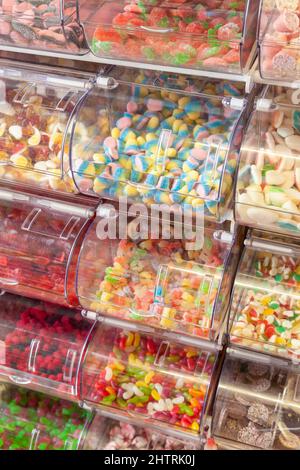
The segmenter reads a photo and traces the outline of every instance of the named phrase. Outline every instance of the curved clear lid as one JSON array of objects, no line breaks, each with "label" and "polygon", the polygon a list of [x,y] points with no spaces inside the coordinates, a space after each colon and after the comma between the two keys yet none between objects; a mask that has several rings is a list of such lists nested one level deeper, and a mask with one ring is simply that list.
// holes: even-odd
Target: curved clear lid
[{"label": "curved clear lid", "polygon": [[267,0],[263,0],[261,4],[261,9],[259,25],[259,58],[260,72],[263,78],[267,78],[278,81],[295,81],[299,80],[300,72],[298,61],[299,57],[300,33],[300,12],[298,0],[285,1],[277,0],[271,1]]},{"label": "curved clear lid", "polygon": [[64,1],[64,0],[41,1],[31,0],[24,2],[16,0],[0,0],[0,44],[14,46],[29,49],[45,50],[67,52],[74,54],[84,53],[87,49],[83,34],[83,30],[78,20],[77,3],[75,0]]},{"label": "curved clear lid", "polygon": [[0,386],[0,402],[1,406],[0,415],[0,423],[1,433],[0,446],[1,450],[75,450],[79,448],[85,437],[86,429],[90,423],[92,418],[92,414],[81,408],[76,404],[71,402],[19,387],[1,383]]},{"label": "curved clear lid", "polygon": [[212,423],[212,430],[214,437],[221,440],[225,447],[244,449],[287,450],[300,450],[300,433],[299,422],[300,418],[299,393],[299,372],[290,369],[280,362],[266,360],[262,354],[254,355],[252,359],[249,355],[245,358],[235,351],[230,351],[225,360],[217,391]]},{"label": "curved clear lid", "polygon": [[229,72],[240,72],[249,66],[251,50],[255,40],[255,28],[250,26],[256,24],[258,12],[258,2],[241,0],[234,2],[227,0],[205,0],[200,3],[193,0],[169,2],[165,1],[145,1],[127,0],[117,1],[113,0],[91,1],[81,0],[79,4],[80,8],[80,17],[85,29],[87,40],[91,50],[96,56],[146,63],[162,64],[168,66],[186,67],[190,69],[199,69]]},{"label": "curved clear lid", "polygon": [[[13,181],[19,184],[60,192],[74,192],[75,188],[69,167],[69,148],[71,129],[76,106],[86,93],[92,75],[84,74],[77,74],[70,69],[65,76],[65,70],[60,71],[56,69],[54,74],[51,68],[24,65],[3,60],[0,64],[1,68],[0,73],[0,179],[4,181]],[[77,132],[81,131],[77,125]]]},{"label": "curved clear lid", "polygon": [[218,350],[208,343],[205,347],[192,346],[169,339],[156,331],[141,327],[129,330],[123,322],[103,320],[92,340],[89,344],[82,370],[81,391],[81,398],[92,406],[116,411],[135,418],[142,422],[153,424],[157,423],[162,427],[181,429],[194,433],[200,433],[206,411],[206,403]]},{"label": "curved clear lid", "polygon": [[252,113],[241,149],[240,163],[238,171],[235,204],[236,219],[241,223],[274,232],[288,233],[299,236],[300,231],[300,107],[299,90],[287,89],[271,86],[265,87],[256,105],[256,110]]},{"label": "curved clear lid", "polygon": [[187,436],[174,437],[171,429],[168,433],[167,429],[162,430],[156,427],[149,425],[140,426],[132,419],[127,419],[122,416],[121,418],[107,417],[97,413],[88,429],[83,448],[85,450],[171,450],[175,451],[182,450],[196,450],[200,449],[200,436],[193,439],[191,435]]},{"label": "curved clear lid", "polygon": [[77,187],[80,192],[117,200],[122,196],[133,202],[142,202],[147,206],[160,203],[182,210],[204,213],[207,218],[224,220],[228,215],[228,209],[231,203],[233,180],[237,163],[239,146],[241,141],[243,113],[246,103],[242,96],[240,87],[232,84],[216,83],[175,76],[141,71],[123,72],[117,69],[116,73],[99,76],[98,85],[78,109],[76,119],[75,134],[72,139],[71,156],[73,176]]},{"label": "curved clear lid", "polygon": [[0,299],[0,376],[4,379],[29,388],[46,392],[71,399],[78,396],[78,383],[81,364],[89,338],[93,328],[93,323],[83,319],[78,311],[66,309],[55,305],[5,293]]},{"label": "curved clear lid", "polygon": [[75,273],[77,258],[81,241],[89,223],[89,219],[93,214],[91,207],[68,203],[63,200],[59,201],[27,193],[13,192],[2,189],[0,193],[0,287],[4,289],[18,294],[41,299],[64,305],[79,305],[75,290]]},{"label": "curved clear lid", "polygon": [[[105,228],[108,224],[121,226],[124,216],[117,212],[115,217],[98,216],[89,228],[81,247],[76,276],[76,290],[80,304],[84,309],[106,315],[209,339],[216,340],[223,322],[228,307],[231,285],[238,257],[238,240],[234,236],[227,241],[222,241],[222,233],[212,224],[205,227],[192,227],[188,234],[187,225],[182,232],[182,225],[176,224],[172,227],[168,226],[169,231],[160,237],[159,229],[165,230],[167,222],[163,220],[160,228],[157,220],[151,218],[151,230],[144,234],[135,233],[138,224],[144,225],[141,219],[134,219],[127,224],[125,215],[125,233],[116,235],[114,239],[107,238]],[[153,230],[156,223],[159,232]]]},{"label": "curved clear lid", "polygon": [[259,234],[255,231],[247,241],[236,277],[233,290],[230,317],[230,341],[242,347],[257,349],[275,355],[287,357],[294,361],[298,362],[300,358],[300,331],[299,327],[300,317],[300,245],[295,239],[293,244],[291,239],[276,239],[270,234]]}]

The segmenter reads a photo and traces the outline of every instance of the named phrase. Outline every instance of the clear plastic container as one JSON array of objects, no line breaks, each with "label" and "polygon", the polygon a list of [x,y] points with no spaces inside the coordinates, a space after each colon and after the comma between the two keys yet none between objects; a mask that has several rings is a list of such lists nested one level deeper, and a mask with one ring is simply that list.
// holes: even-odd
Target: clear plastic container
[{"label": "clear plastic container", "polygon": [[80,312],[55,305],[5,293],[0,296],[0,375],[3,380],[10,381],[28,388],[41,391],[66,398],[76,400],[79,395],[78,385],[79,385],[81,365],[89,339],[93,329],[93,323],[82,318]]},{"label": "clear plastic container", "polygon": [[263,78],[275,80],[294,81],[299,80],[300,76],[299,60],[300,30],[300,12],[298,0],[285,1],[275,0],[277,1],[262,0],[259,25],[259,65],[260,73]]},{"label": "clear plastic container", "polygon": [[233,2],[226,0],[206,0],[199,3],[192,0],[171,2],[158,0],[141,2],[124,0],[120,1],[112,0],[92,1],[80,0],[80,17],[83,24],[90,49],[95,55],[103,58],[127,60],[135,62],[149,63],[194,69],[221,71],[227,73],[239,73],[248,69],[252,58],[251,52],[255,42],[259,1],[254,0]]},{"label": "clear plastic container", "polygon": [[147,425],[140,426],[133,420],[127,420],[123,418],[122,420],[105,417],[97,413],[90,426],[84,442],[83,450],[118,450],[122,451],[127,450],[170,450],[174,451],[183,450],[196,450],[200,449],[200,437],[193,438],[190,434],[185,440],[184,436],[180,437],[174,437],[171,432],[164,430],[162,431],[156,427]]},{"label": "clear plastic container", "polygon": [[29,49],[35,49],[44,51],[59,52],[75,54],[83,54],[88,51],[82,27],[78,18],[78,13],[77,2],[73,0],[66,2],[63,0],[55,0],[46,2],[31,0],[24,2],[16,0],[0,0],[0,45],[6,45]]},{"label": "clear plastic container", "polygon": [[[232,199],[232,189],[242,135],[247,103],[242,94],[240,86],[224,82],[211,82],[172,75],[135,71],[123,72],[119,69],[99,78],[98,85],[77,110],[75,132],[72,139],[71,158],[74,181],[79,191],[86,194],[91,194],[110,199],[125,197],[131,202],[142,202],[147,205],[162,204],[183,210],[203,213],[208,218],[223,220],[227,217]],[[84,136],[79,129],[87,129]]]},{"label": "clear plastic container", "polygon": [[284,89],[280,87],[269,86],[264,88],[261,96],[257,101],[256,107],[251,116],[242,145],[237,180],[235,203],[235,217],[239,223],[271,231],[300,236],[300,103],[298,90]]},{"label": "clear plastic container", "polygon": [[221,439],[221,446],[229,449],[252,450],[300,450],[300,434],[299,425],[300,415],[299,396],[300,374],[295,370],[291,370],[280,362],[265,360],[264,356],[260,354],[254,355],[253,359],[228,352],[224,363],[217,391],[212,423],[212,432],[217,441]]},{"label": "clear plastic container", "polygon": [[[72,192],[76,191],[70,170],[69,161],[69,148],[76,105],[82,100],[91,84],[92,75],[56,69],[39,66],[16,64],[2,60],[0,64],[0,181],[13,181],[26,186],[61,192]],[[77,126],[75,131],[81,134],[85,130]]]},{"label": "clear plastic container", "polygon": [[75,290],[75,279],[77,259],[83,237],[94,213],[89,206],[83,206],[17,192],[0,190],[0,288],[17,294],[40,299],[63,305],[78,306],[78,300]]},{"label": "clear plastic container", "polygon": [[0,386],[0,427],[1,431],[0,446],[0,450],[76,450],[82,446],[85,437],[87,429],[91,422],[93,414],[81,408],[76,404],[71,402],[19,387],[1,383]]},{"label": "clear plastic container", "polygon": [[[178,238],[178,229],[183,228],[176,225],[169,239],[164,239],[152,236],[136,239],[132,231],[136,224],[136,218],[127,224],[127,239],[103,239],[101,229],[109,223],[110,215],[97,217],[89,228],[81,247],[76,276],[76,291],[80,304],[84,309],[106,315],[209,339],[215,341],[221,329],[229,302],[231,287],[238,260],[240,240],[238,235],[226,241],[222,241],[222,233],[212,224],[203,231],[203,236],[192,239]],[[118,224],[122,219],[122,214],[118,214],[114,221]]]},{"label": "clear plastic container", "polygon": [[209,394],[211,380],[217,355],[217,349],[208,343],[204,348],[191,346],[168,339],[158,332],[153,330],[149,333],[140,327],[130,331],[120,322],[114,322],[116,326],[103,320],[89,344],[82,370],[81,381],[81,398],[93,407],[105,409],[132,416],[140,422],[153,424],[158,423],[161,427],[181,429],[194,434],[201,432],[201,428],[206,411],[207,401]]},{"label": "clear plastic container", "polygon": [[230,341],[241,347],[259,350],[270,354],[289,358],[295,362],[300,361],[300,243],[290,238],[279,240],[270,235],[254,232],[247,240],[235,281],[233,290],[230,317]]}]

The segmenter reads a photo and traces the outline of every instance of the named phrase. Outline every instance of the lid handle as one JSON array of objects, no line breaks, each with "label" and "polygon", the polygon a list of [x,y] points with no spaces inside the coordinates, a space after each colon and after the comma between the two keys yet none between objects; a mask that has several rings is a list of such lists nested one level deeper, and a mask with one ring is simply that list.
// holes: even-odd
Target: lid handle
[{"label": "lid handle", "polygon": [[0,278],[0,285],[9,286],[15,286],[19,284],[19,282],[17,280],[13,279]]},{"label": "lid handle", "polygon": [[29,357],[28,362],[28,370],[32,372],[36,372],[35,367],[37,353],[40,345],[40,340],[38,339],[34,339],[31,341]]},{"label": "lid handle", "polygon": [[140,28],[146,31],[156,33],[160,33],[164,34],[168,33],[173,32],[176,30],[173,28],[158,28],[152,27],[141,25]]},{"label": "lid handle", "polygon": [[64,366],[63,375],[63,380],[66,382],[71,382],[74,367],[77,354],[77,351],[72,349],[69,349],[67,353],[65,362]]},{"label": "lid handle", "polygon": [[35,428],[35,429],[32,430],[30,443],[29,446],[29,450],[35,450],[36,448],[36,447],[40,432],[40,430]]}]

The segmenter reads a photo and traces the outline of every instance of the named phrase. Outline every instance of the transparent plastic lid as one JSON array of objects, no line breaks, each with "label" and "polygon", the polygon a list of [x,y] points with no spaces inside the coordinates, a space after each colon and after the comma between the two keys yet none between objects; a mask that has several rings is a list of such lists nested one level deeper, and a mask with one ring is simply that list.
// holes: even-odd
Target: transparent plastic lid
[{"label": "transparent plastic lid", "polygon": [[271,1],[267,0],[263,0],[261,4],[261,9],[259,25],[259,60],[260,72],[263,78],[269,78],[277,81],[284,80],[290,80],[294,81],[300,79],[299,58],[300,32],[300,12],[298,0],[285,1],[277,0]]},{"label": "transparent plastic lid", "polygon": [[249,66],[251,50],[255,40],[255,28],[258,12],[258,1],[205,0],[200,3],[187,0],[171,2],[165,1],[147,1],[126,0],[118,1],[112,0],[92,1],[80,0],[80,17],[84,27],[88,43],[92,52],[97,56],[138,62],[159,64],[169,66],[229,72],[240,72]]},{"label": "transparent plastic lid", "polygon": [[36,301],[6,293],[0,297],[0,377],[26,387],[69,398],[78,397],[78,375],[89,337],[93,328],[93,323],[83,319],[78,311],[65,309],[52,304]]},{"label": "transparent plastic lid", "polygon": [[241,149],[241,153],[237,179],[235,211],[238,222],[274,232],[279,232],[299,236],[300,232],[300,106],[299,91],[270,86],[265,88],[251,116]]},{"label": "transparent plastic lid", "polygon": [[253,360],[236,357],[228,353],[223,367],[217,391],[212,424],[212,430],[214,437],[221,438],[226,448],[277,450],[300,450],[299,414],[299,374],[275,362],[272,364],[261,361],[259,357]]},{"label": "transparent plastic lid", "polygon": [[241,139],[244,111],[247,101],[243,99],[240,87],[229,83],[204,82],[176,76],[143,72],[127,74],[119,71],[116,75],[101,76],[98,85],[79,108],[76,117],[75,134],[72,139],[71,156],[73,174],[76,185],[80,192],[117,200],[122,196],[131,201],[142,202],[148,206],[152,204],[165,204],[167,208],[172,205],[178,209],[203,213],[208,218],[222,220],[226,218],[232,195],[232,187]]},{"label": "transparent plastic lid", "polygon": [[75,269],[81,241],[89,223],[89,217],[92,213],[89,207],[65,204],[56,200],[1,190],[0,195],[0,288],[25,296],[42,299],[64,305],[78,305],[78,300],[75,290]]},{"label": "transparent plastic lid", "polygon": [[115,419],[105,417],[97,413],[90,426],[86,437],[84,441],[84,450],[170,450],[174,451],[181,450],[196,450],[200,449],[200,438],[192,439],[190,437],[185,439],[172,436],[166,429],[164,432],[152,426],[147,425],[139,426],[133,420]]},{"label": "transparent plastic lid", "polygon": [[167,340],[157,333],[149,333],[125,330],[120,326],[112,326],[103,321],[89,345],[82,371],[81,392],[82,399],[96,407],[114,410],[148,423],[158,423],[162,426],[186,430],[192,433],[198,433],[206,410],[206,401],[208,393],[216,359],[216,353],[209,349],[200,349]]},{"label": "transparent plastic lid", "polygon": [[0,444],[1,450],[77,450],[84,438],[87,427],[91,421],[92,414],[81,408],[74,403],[23,388],[1,383],[0,386],[0,401],[1,405],[0,418],[1,437]]},{"label": "transparent plastic lid", "polygon": [[[222,325],[229,301],[231,284],[237,262],[238,251],[237,242],[233,236],[232,245],[219,240],[220,233],[213,224],[204,230],[200,238],[200,229],[197,237],[188,240],[182,232],[182,226],[174,226],[168,240],[150,235],[136,239],[133,232],[137,219],[127,224],[127,238],[103,239],[102,229],[109,219],[97,216],[89,229],[82,244],[77,271],[76,282],[77,294],[82,308],[110,316],[189,334],[208,339],[215,340]],[[121,221],[122,215],[118,214],[116,221]]]},{"label": "transparent plastic lid", "polygon": [[[50,68],[46,69],[17,64],[14,66],[3,60],[0,64],[1,69],[0,74],[0,180],[17,182],[18,184],[61,192],[74,192],[76,189],[73,182],[69,166],[69,146],[72,122],[76,104],[82,99],[86,92],[84,88],[86,77],[82,80],[72,76],[71,70],[66,78],[62,71],[54,74]],[[80,133],[79,125],[76,131]]]},{"label": "transparent plastic lid", "polygon": [[291,358],[294,361],[299,361],[300,355],[300,290],[300,244],[292,243],[291,239],[273,240],[271,235],[257,238],[254,233],[247,241],[247,246],[244,250],[234,285],[230,315],[231,325],[230,334],[231,342],[243,347],[260,350],[272,354]]},{"label": "transparent plastic lid", "polygon": [[32,49],[56,51],[75,54],[84,53],[87,49],[84,38],[83,31],[78,19],[77,4],[75,0],[65,2],[64,0],[44,1],[31,0],[24,2],[16,0],[0,0],[0,44]]}]

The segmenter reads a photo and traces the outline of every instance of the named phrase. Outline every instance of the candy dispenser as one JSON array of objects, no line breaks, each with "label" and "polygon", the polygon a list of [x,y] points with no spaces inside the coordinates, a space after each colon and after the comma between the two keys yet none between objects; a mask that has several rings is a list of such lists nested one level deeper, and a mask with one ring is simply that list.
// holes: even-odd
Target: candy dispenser
[{"label": "candy dispenser", "polygon": [[0,383],[0,401],[1,405],[0,418],[0,428],[1,432],[0,445],[1,450],[76,450],[83,444],[87,429],[91,423],[92,417],[92,413],[81,408],[74,403],[23,388]]},{"label": "candy dispenser", "polygon": [[[117,200],[122,196],[133,202],[142,202],[148,206],[161,203],[181,210],[199,212],[207,218],[222,220],[227,218],[231,203],[232,189],[248,101],[242,95],[241,88],[230,83],[208,81],[150,72],[124,71],[118,69],[98,78],[98,85],[77,110],[75,132],[70,146],[73,177],[78,191]],[[85,135],[77,130],[77,126],[86,129]]]},{"label": "candy dispenser", "polygon": [[[201,232],[201,228],[197,228],[197,238],[193,227],[194,238],[190,239],[183,233],[181,224],[175,224],[171,229],[170,237],[166,239],[155,237],[152,232],[147,236],[135,238],[134,229],[137,219],[134,219],[126,225],[126,239],[119,234],[115,239],[102,238],[102,227],[111,221],[112,214],[102,212],[89,228],[81,247],[76,276],[76,291],[81,307],[89,311],[89,315],[93,312],[156,327],[196,336],[216,341],[223,323],[229,302],[231,286],[238,261],[240,240],[240,232],[231,237],[228,233],[216,230],[217,226],[209,225]],[[117,213],[113,221],[121,225],[124,214]],[[151,219],[148,224],[153,227],[155,220]]]},{"label": "candy dispenser", "polygon": [[176,67],[237,73],[247,70],[253,58],[252,49],[255,43],[256,32],[255,27],[257,20],[259,2],[255,0],[232,2],[225,0],[205,0],[200,3],[192,0],[176,1],[172,3],[165,1],[149,1],[137,2],[133,0],[114,1],[116,0],[91,1],[79,0],[81,18],[89,46],[93,53],[101,58],[118,59],[141,63],[150,63]]},{"label": "candy dispenser", "polygon": [[264,88],[250,119],[242,146],[236,186],[235,209],[236,220],[240,223],[275,232],[288,233],[299,238],[300,232],[300,113],[298,90],[284,89],[280,87],[269,86]]},{"label": "candy dispenser", "polygon": [[197,342],[195,346],[172,340],[151,328],[143,327],[128,329],[131,325],[125,322],[103,320],[92,340],[89,344],[82,370],[81,381],[81,397],[87,404],[121,413],[147,423],[153,424],[157,423],[163,427],[181,429],[194,433],[201,432],[202,420],[206,412],[206,407],[210,384],[218,351],[214,344],[207,343],[202,349]]},{"label": "candy dispenser", "polygon": [[88,340],[93,332],[93,322],[83,319],[78,311],[68,309],[44,302],[36,301],[6,293],[0,296],[0,343],[1,347],[0,354],[0,376],[6,381],[10,381],[28,388],[41,391],[73,400],[78,399],[78,384],[80,371]]},{"label": "candy dispenser", "polygon": [[60,52],[75,54],[83,54],[87,52],[87,47],[84,36],[83,30],[78,18],[78,13],[77,2],[73,0],[66,2],[63,0],[55,0],[46,2],[31,0],[24,2],[16,0],[0,0],[0,45],[6,45],[18,47],[26,49],[35,49],[43,51]]},{"label": "candy dispenser", "polygon": [[174,437],[172,430],[167,431],[164,429],[162,430],[156,426],[144,425],[141,427],[134,420],[121,417],[121,422],[119,419],[115,419],[114,415],[108,417],[104,414],[97,413],[90,426],[84,442],[83,450],[170,450],[174,451],[181,450],[197,450],[201,448],[199,435],[195,437],[189,434],[185,440],[184,435]]},{"label": "candy dispenser", "polygon": [[259,233],[254,231],[247,239],[234,284],[229,326],[231,342],[240,347],[259,350],[271,355],[282,356],[288,358],[294,362],[298,362],[300,357],[300,332],[299,328],[300,310],[300,296],[299,292],[300,280],[300,246],[297,239],[274,238],[272,235]]},{"label": "candy dispenser", "polygon": [[94,213],[91,205],[84,205],[55,200],[40,196],[1,189],[0,194],[0,284],[1,288],[17,294],[49,301],[63,305],[78,306],[78,300],[75,290],[75,278],[77,257],[79,252],[82,239]]},{"label": "candy dispenser", "polygon": [[[55,70],[45,67],[17,64],[3,60],[0,65],[0,181],[13,181],[23,186],[33,187],[59,192],[75,192],[75,188],[69,166],[69,148],[75,109],[78,103],[83,99],[91,85],[93,75],[76,73],[71,70]],[[86,131],[77,124],[76,131],[81,135]]]},{"label": "candy dispenser", "polygon": [[233,349],[228,351],[223,368],[217,391],[212,424],[212,432],[217,442],[223,448],[245,450],[300,450],[299,418],[299,371],[289,367],[282,361],[270,361],[268,357],[261,354],[248,355],[244,356],[237,351]]},{"label": "candy dispenser", "polygon": [[285,1],[275,0],[277,1],[262,0],[259,27],[259,65],[260,73],[263,78],[275,80],[279,82],[283,80],[288,81],[294,81],[300,79],[299,58],[300,11],[298,0]]}]

